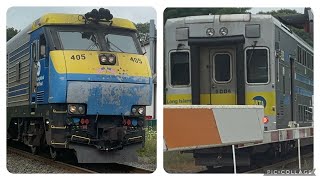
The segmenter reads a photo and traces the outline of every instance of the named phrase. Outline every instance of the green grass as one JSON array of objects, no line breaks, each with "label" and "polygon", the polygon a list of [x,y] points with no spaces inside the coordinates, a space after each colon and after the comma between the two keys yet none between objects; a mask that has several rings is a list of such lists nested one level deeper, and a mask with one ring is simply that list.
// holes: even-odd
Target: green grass
[{"label": "green grass", "polygon": [[190,153],[181,153],[177,151],[173,151],[175,152],[165,152],[164,155],[164,169],[168,172],[191,172],[196,170],[200,168],[194,165],[194,159],[192,154]]},{"label": "green grass", "polygon": [[138,151],[138,155],[142,158],[146,160],[149,163],[156,163],[156,158],[157,138],[157,132],[151,127],[147,127],[146,130],[145,144],[144,148],[143,148]]}]

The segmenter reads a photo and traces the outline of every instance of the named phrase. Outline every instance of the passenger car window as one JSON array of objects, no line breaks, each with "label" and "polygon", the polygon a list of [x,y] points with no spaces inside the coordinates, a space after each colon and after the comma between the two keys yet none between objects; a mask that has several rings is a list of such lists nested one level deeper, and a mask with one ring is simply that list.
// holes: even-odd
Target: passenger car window
[{"label": "passenger car window", "polygon": [[267,83],[269,79],[268,74],[269,74],[268,65],[268,59],[269,57],[267,49],[247,49],[246,52],[247,75],[247,82],[250,83]]},{"label": "passenger car window", "polygon": [[170,53],[170,66],[171,84],[172,86],[185,85],[189,85],[190,83],[190,79],[189,52],[174,52]]},{"label": "passenger car window", "polygon": [[231,58],[229,54],[225,53],[214,54],[214,77],[215,81],[220,82],[226,82],[230,81],[231,77],[231,70],[230,72],[231,66]]}]

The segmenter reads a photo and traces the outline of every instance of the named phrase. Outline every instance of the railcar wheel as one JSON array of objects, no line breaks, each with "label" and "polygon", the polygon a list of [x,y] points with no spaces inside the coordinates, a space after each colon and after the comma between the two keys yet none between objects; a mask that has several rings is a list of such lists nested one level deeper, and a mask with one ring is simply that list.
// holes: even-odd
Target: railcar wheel
[{"label": "railcar wheel", "polygon": [[53,160],[57,160],[58,156],[58,152],[56,151],[54,147],[50,146],[49,149],[50,149],[50,153],[51,157]]}]

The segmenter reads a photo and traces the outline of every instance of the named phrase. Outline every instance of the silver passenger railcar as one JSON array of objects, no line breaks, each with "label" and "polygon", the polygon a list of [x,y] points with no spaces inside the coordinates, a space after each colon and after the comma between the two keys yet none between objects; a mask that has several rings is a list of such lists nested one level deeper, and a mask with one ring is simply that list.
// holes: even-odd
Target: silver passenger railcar
[{"label": "silver passenger railcar", "polygon": [[284,128],[295,122],[303,126],[308,126],[312,124],[313,70],[313,48],[298,36],[289,28],[271,15],[233,14],[231,15],[214,15],[196,16],[168,19],[165,26],[165,104],[184,104],[251,105],[256,104],[265,106],[265,130]]}]

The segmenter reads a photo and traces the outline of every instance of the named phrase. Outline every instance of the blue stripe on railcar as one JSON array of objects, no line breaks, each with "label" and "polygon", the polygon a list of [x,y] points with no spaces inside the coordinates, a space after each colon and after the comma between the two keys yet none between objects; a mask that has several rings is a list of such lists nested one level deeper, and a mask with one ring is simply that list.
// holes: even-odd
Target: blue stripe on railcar
[{"label": "blue stripe on railcar", "polygon": [[295,88],[295,93],[298,94],[309,97],[312,97],[313,93],[313,92],[301,87],[297,86]]},{"label": "blue stripe on railcar", "polygon": [[10,92],[18,90],[29,87],[29,84],[21,84],[16,86],[9,88],[8,89],[9,94]]},{"label": "blue stripe on railcar", "polygon": [[313,86],[313,80],[312,79],[302,75],[298,73],[296,73],[296,75],[295,79],[300,82]]},{"label": "blue stripe on railcar", "polygon": [[13,92],[9,92],[8,95],[8,97],[16,96],[21,95],[27,95],[28,94],[28,90],[26,89],[21,89],[23,90],[18,90]]}]

